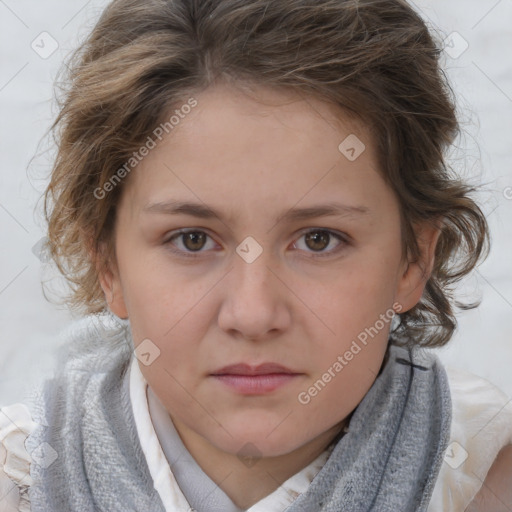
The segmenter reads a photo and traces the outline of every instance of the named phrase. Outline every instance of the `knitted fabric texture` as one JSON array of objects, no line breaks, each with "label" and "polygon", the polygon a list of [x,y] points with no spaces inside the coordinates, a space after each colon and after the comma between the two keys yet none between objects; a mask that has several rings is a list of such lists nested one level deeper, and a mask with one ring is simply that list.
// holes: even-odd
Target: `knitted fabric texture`
[{"label": "knitted fabric texture", "polygon": [[[121,321],[112,315],[92,315],[74,323],[65,335],[65,342],[59,355],[56,374],[43,383],[39,397],[28,405],[38,426],[27,439],[26,446],[32,457],[30,473],[34,483],[29,490],[32,512],[112,512],[116,511],[165,512],[165,508],[155,488],[139,440],[129,397],[129,368],[134,346],[128,321]],[[390,344],[387,359],[374,383],[352,415],[347,433],[338,442],[327,461],[304,493],[298,496],[286,512],[366,512],[423,512],[427,509],[449,439],[451,416],[451,402],[447,376],[436,355],[424,349],[405,348]]]}]

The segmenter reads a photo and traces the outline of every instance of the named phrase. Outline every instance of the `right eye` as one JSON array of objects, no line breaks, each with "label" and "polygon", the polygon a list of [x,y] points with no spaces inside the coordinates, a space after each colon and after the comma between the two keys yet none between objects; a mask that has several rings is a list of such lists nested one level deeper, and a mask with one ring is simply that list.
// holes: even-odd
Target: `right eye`
[{"label": "right eye", "polygon": [[[207,245],[207,239],[213,240],[207,233],[201,230],[193,229],[186,230],[181,230],[173,234],[164,241],[164,245],[169,245],[172,252],[188,257],[196,257],[201,253],[206,251],[201,250]],[[179,243],[174,243],[176,239]],[[177,249],[173,247],[178,247]]]}]

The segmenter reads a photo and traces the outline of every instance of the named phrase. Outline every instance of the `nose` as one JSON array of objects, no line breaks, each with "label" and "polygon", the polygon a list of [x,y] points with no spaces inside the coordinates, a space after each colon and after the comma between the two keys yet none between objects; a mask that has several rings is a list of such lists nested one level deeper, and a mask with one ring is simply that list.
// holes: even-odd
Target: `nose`
[{"label": "nose", "polygon": [[262,340],[277,336],[289,327],[291,318],[290,307],[291,293],[282,280],[278,266],[264,251],[256,260],[249,263],[237,254],[234,255],[233,267],[224,281],[223,287],[223,298],[219,313],[218,320],[219,327],[230,334],[241,339],[255,340]]}]

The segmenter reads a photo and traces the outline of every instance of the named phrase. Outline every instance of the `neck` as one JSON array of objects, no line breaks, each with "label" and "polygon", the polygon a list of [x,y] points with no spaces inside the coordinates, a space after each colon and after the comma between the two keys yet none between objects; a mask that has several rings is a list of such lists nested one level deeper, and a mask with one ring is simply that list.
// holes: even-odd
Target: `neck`
[{"label": "neck", "polygon": [[212,445],[203,437],[199,435],[178,420],[173,418],[174,425],[188,451],[202,469],[238,507],[245,510],[273,492],[292,476],[314,461],[319,455],[333,443],[335,443],[343,436],[344,428],[348,423],[348,417],[308,443],[289,453],[280,456],[259,458],[254,463],[242,464],[238,455],[223,451]]}]

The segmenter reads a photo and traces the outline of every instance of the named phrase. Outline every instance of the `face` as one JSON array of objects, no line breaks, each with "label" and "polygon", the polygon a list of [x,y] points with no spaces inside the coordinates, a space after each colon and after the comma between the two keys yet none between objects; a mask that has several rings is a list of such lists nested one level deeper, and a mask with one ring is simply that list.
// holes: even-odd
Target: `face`
[{"label": "face", "polygon": [[[317,99],[303,99],[259,88],[259,101],[227,86],[215,86],[196,96],[198,104],[144,159],[129,176],[118,209],[115,240],[117,260],[111,272],[100,277],[107,296],[113,292],[112,312],[129,319],[136,348],[143,342],[154,360],[148,365],[139,362],[140,369],[180,430],[232,455],[251,442],[264,457],[291,453],[339,425],[364,397],[379,372],[387,346],[392,308],[403,312],[417,304],[425,283],[419,266],[401,261],[401,230],[397,199],[377,171],[377,154],[365,129]],[[266,363],[277,363],[293,373],[284,376],[281,370],[267,369],[267,376],[236,376],[220,369],[240,362],[253,367]],[[423,232],[427,256],[432,253],[436,233]]]}]

